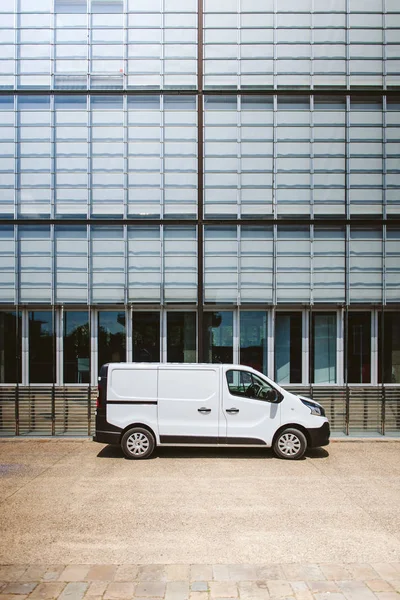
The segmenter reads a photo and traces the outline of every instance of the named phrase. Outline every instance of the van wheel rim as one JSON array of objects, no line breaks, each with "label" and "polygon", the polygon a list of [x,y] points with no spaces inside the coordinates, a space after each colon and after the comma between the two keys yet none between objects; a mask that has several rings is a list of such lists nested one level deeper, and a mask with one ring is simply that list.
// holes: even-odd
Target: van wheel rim
[{"label": "van wheel rim", "polygon": [[145,454],[148,450],[150,445],[149,440],[145,434],[141,433],[135,433],[130,435],[127,441],[127,448],[131,454],[137,456]]},{"label": "van wheel rim", "polygon": [[293,456],[297,454],[301,449],[301,443],[299,438],[294,434],[290,433],[286,433],[281,436],[278,442],[278,446],[281,453],[287,456]]}]

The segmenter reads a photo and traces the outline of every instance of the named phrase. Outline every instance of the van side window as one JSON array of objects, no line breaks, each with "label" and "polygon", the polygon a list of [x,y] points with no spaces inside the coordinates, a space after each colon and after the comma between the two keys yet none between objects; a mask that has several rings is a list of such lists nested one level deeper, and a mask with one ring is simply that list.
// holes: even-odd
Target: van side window
[{"label": "van side window", "polygon": [[252,373],[240,370],[229,370],[226,374],[228,387],[231,394],[233,395],[260,400],[269,401],[271,397],[270,394],[274,389],[269,384]]}]

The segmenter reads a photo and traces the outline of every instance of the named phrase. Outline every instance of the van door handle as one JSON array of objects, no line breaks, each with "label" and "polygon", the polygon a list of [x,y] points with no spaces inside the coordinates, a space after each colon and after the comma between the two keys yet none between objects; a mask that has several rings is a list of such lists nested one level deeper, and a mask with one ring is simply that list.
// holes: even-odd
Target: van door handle
[{"label": "van door handle", "polygon": [[207,414],[211,412],[211,409],[210,408],[202,407],[203,408],[199,408],[198,411],[199,412],[203,414]]},{"label": "van door handle", "polygon": [[231,409],[226,409],[226,412],[230,414],[235,414],[239,413],[239,409],[235,408],[229,408]]}]

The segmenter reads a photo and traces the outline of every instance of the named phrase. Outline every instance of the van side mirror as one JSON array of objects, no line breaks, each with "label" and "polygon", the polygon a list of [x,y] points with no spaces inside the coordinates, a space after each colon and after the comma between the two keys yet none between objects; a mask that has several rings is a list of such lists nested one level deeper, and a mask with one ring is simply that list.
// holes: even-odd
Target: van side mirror
[{"label": "van side mirror", "polygon": [[266,396],[266,400],[272,403],[276,403],[280,401],[280,396],[277,390],[273,388],[272,388],[267,392]]}]

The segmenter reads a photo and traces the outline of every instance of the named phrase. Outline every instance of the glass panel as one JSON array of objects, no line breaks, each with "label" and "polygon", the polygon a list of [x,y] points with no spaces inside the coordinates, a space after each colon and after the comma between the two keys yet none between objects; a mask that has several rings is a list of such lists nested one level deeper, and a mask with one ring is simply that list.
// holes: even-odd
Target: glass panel
[{"label": "glass panel", "polygon": [[196,313],[192,312],[169,312],[167,315],[167,362],[187,362],[189,363],[196,362]]},{"label": "glass panel", "polygon": [[383,368],[383,382],[400,384],[400,313],[388,313],[379,313],[379,347],[378,370],[378,381],[382,383],[382,366]]},{"label": "glass panel", "polygon": [[204,313],[204,334],[205,362],[214,363],[233,363],[233,313],[230,311],[224,311],[222,312],[208,312]]},{"label": "glass panel", "polygon": [[336,324],[336,313],[314,313],[312,316],[312,352],[311,356],[312,364],[312,383],[336,383],[336,341],[337,337]]},{"label": "glass panel", "polygon": [[64,369],[64,383],[90,383],[90,336],[88,316],[88,311],[66,311],[64,314],[64,345],[63,349]]},{"label": "glass panel", "polygon": [[302,383],[302,317],[301,313],[288,313],[280,312],[276,314],[275,329],[275,381],[278,383]]},{"label": "glass panel", "polygon": [[29,311],[29,383],[51,383],[55,382],[55,341],[54,336],[53,313],[50,311]]},{"label": "glass panel", "polygon": [[160,316],[159,312],[133,312],[132,334],[133,346],[133,361],[138,362],[160,362]]},{"label": "glass panel", "polygon": [[98,364],[99,372],[102,365],[109,362],[122,362],[126,360],[126,347],[125,324],[125,311],[100,311],[98,314]]},{"label": "glass panel", "polygon": [[371,379],[371,314],[368,312],[350,312],[348,315],[348,383],[370,383]]},{"label": "glass panel", "polygon": [[17,383],[21,381],[21,313],[5,311],[0,311],[0,383]]},{"label": "glass panel", "polygon": [[267,375],[267,313],[263,311],[240,312],[240,364],[249,366]]}]

